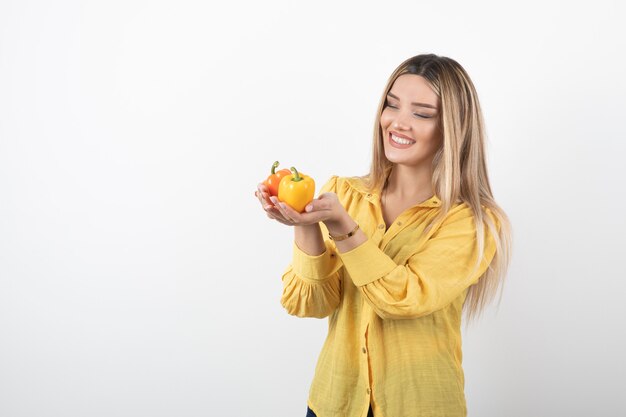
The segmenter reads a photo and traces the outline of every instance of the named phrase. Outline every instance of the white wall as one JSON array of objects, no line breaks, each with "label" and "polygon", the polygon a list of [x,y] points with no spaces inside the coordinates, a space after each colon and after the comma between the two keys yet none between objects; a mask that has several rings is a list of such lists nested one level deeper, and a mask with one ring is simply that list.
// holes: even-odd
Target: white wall
[{"label": "white wall", "polygon": [[464,333],[466,392],[470,417],[624,416],[623,391],[626,307],[623,301],[625,244],[626,64],[625,7],[621,1],[569,2],[376,2],[230,2],[217,5],[204,1],[0,1],[0,416],[304,416],[310,382],[328,321],[290,317],[280,306],[281,274],[291,259],[292,229],[266,218],[253,194],[274,160],[298,167],[322,184],[331,175],[359,175],[368,172],[374,113],[388,75],[403,59],[429,51],[459,60],[475,82],[484,110],[489,138],[489,166],[494,195],[512,219],[515,235],[513,260],[500,307],[487,309],[482,321]]}]

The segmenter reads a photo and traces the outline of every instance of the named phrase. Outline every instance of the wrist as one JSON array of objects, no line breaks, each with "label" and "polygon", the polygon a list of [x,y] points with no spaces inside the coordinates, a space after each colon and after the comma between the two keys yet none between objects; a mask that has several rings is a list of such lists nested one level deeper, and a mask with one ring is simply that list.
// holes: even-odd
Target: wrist
[{"label": "wrist", "polygon": [[294,225],[294,228],[297,230],[304,230],[302,231],[311,230],[319,230],[319,223],[320,222],[306,225]]},{"label": "wrist", "polygon": [[325,221],[324,223],[330,234],[334,236],[344,235],[348,233],[354,229],[357,224],[346,212],[345,215],[338,219],[331,221]]}]

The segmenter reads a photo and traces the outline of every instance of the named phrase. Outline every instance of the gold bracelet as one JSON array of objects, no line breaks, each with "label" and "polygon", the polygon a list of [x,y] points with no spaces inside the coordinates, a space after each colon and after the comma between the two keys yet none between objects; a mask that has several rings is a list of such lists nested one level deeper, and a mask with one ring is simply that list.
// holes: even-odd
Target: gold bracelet
[{"label": "gold bracelet", "polygon": [[359,228],[359,224],[357,223],[356,227],[351,231],[348,233],[344,235],[338,236],[332,236],[329,231],[329,238],[332,240],[337,241],[341,241],[346,239],[354,235]]}]

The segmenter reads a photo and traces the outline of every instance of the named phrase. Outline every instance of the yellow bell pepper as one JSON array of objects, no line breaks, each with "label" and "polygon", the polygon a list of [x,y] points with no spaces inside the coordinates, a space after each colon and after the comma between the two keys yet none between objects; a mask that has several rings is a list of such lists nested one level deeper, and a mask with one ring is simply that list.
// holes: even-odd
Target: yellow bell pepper
[{"label": "yellow bell pepper", "polygon": [[314,199],[315,191],[315,181],[310,177],[297,171],[295,167],[291,167],[292,174],[284,176],[281,180],[279,184],[277,197],[279,201],[284,202],[300,213],[304,212],[305,206]]}]

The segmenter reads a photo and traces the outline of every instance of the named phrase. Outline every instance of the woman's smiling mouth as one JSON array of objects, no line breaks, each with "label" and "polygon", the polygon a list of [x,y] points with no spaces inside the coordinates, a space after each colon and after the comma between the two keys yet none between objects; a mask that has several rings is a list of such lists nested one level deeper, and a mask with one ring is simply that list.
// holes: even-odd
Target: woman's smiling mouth
[{"label": "woman's smiling mouth", "polygon": [[402,149],[407,148],[414,144],[416,141],[402,137],[397,136],[393,133],[389,132],[389,143],[394,147]]}]

